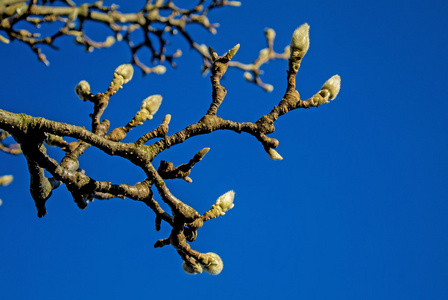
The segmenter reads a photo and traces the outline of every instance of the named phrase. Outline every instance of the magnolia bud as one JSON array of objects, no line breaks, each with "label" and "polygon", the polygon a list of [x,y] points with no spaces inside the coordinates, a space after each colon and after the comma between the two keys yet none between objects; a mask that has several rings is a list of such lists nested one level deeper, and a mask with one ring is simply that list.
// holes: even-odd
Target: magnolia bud
[{"label": "magnolia bud", "polygon": [[134,71],[133,66],[130,64],[122,64],[115,69],[114,74],[114,79],[121,77],[123,81],[123,85],[124,84],[128,82],[132,79]]},{"label": "magnolia bud", "polygon": [[199,47],[199,51],[200,51],[202,55],[207,55],[208,53],[208,48],[205,44],[201,44]]},{"label": "magnolia bud", "polygon": [[5,186],[9,184],[13,181],[13,176],[11,175],[3,175],[5,176],[0,176],[0,186]]},{"label": "magnolia bud", "polygon": [[141,110],[145,110],[148,111],[149,115],[154,115],[158,110],[161,104],[162,100],[162,96],[160,95],[153,95],[148,97],[142,102],[141,109]]},{"label": "magnolia bud", "polygon": [[236,54],[240,47],[240,44],[235,45],[232,49],[230,49],[227,53],[227,57],[228,55],[229,59],[234,58],[232,57]]},{"label": "magnolia bud", "polygon": [[238,7],[242,5],[243,4],[239,1],[229,1],[225,2],[226,5],[231,6]]},{"label": "magnolia bud", "polygon": [[84,80],[82,80],[77,84],[75,88],[75,92],[79,98],[80,99],[84,101],[86,101],[88,96],[91,92],[90,91],[90,86],[88,82]]},{"label": "magnolia bud", "polygon": [[182,264],[182,269],[183,267],[184,272],[190,275],[193,275],[202,273],[202,267],[198,263],[196,271],[194,268],[193,268],[188,264],[184,261]]},{"label": "magnolia bud", "polygon": [[206,255],[214,259],[211,260],[208,265],[203,265],[203,270],[209,274],[214,275],[218,275],[223,269],[223,262],[221,258],[216,253],[210,252],[208,253],[206,253]]},{"label": "magnolia bud", "polygon": [[269,148],[268,152],[267,152],[269,157],[274,160],[282,160],[283,158],[277,151],[272,148]]},{"label": "magnolia bud", "polygon": [[259,59],[262,60],[267,59],[269,56],[269,49],[265,48],[261,50],[260,49],[259,55]]},{"label": "magnolia bud", "polygon": [[271,29],[272,28],[269,28],[265,29],[265,35],[268,40],[273,40],[275,38],[276,34],[275,30]]},{"label": "magnolia bud", "polygon": [[274,89],[273,85],[268,84],[264,84],[264,85],[263,87],[266,92],[272,92]]},{"label": "magnolia bud", "polygon": [[115,42],[116,41],[114,37],[112,36],[108,36],[105,42],[104,43],[104,47],[108,47],[112,46]]},{"label": "magnolia bud", "polygon": [[309,37],[309,30],[310,26],[306,23],[299,27],[295,30],[292,37],[290,46],[291,50],[291,54],[294,55],[298,51],[304,54],[301,54],[302,58],[308,50],[310,42]]},{"label": "magnolia bud", "polygon": [[235,194],[236,193],[232,190],[231,190],[219,197],[215,203],[215,205],[219,206],[221,208],[222,212],[226,212],[228,210],[233,208],[234,206],[233,202]]},{"label": "magnolia bud", "polygon": [[152,67],[152,72],[156,74],[164,74],[166,71],[166,67],[162,65],[159,65],[157,66],[153,68]]},{"label": "magnolia bud", "polygon": [[244,75],[244,79],[250,82],[253,81],[253,77],[251,73],[246,71],[245,73],[244,71],[243,77]]},{"label": "magnolia bud", "polygon": [[341,79],[339,75],[335,75],[333,76],[325,82],[321,89],[322,90],[326,89],[327,90],[328,90],[330,94],[329,98],[332,100],[335,99],[338,94],[340,90],[341,84]]}]

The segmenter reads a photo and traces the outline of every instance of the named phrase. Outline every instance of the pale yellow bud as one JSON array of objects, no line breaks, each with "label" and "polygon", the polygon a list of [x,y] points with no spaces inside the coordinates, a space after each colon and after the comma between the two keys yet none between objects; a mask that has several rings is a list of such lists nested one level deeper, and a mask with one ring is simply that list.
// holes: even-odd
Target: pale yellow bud
[{"label": "pale yellow bud", "polygon": [[202,55],[207,55],[208,53],[208,48],[205,44],[201,44],[199,47],[199,51],[200,51]]},{"label": "pale yellow bud", "polygon": [[250,82],[253,81],[253,77],[251,73],[249,72],[244,72],[243,77],[244,75],[244,79]]},{"label": "pale yellow bud", "polygon": [[234,207],[233,200],[234,202],[235,192],[232,190],[231,190],[219,197],[215,203],[215,205],[219,206],[224,213],[230,209],[231,209]]},{"label": "pale yellow bud", "polygon": [[115,42],[116,41],[114,37],[112,36],[108,36],[105,42],[104,43],[104,47],[108,47],[112,46]]},{"label": "pale yellow bud", "polygon": [[132,65],[130,64],[122,64],[115,69],[114,74],[114,79],[121,78],[122,78],[124,84],[128,82],[132,79],[134,71],[134,69]]},{"label": "pale yellow bud", "polygon": [[227,53],[227,54],[229,58],[229,59],[234,58],[232,57],[236,54],[240,47],[240,44],[235,45],[232,49],[230,49]]},{"label": "pale yellow bud", "polygon": [[229,6],[238,7],[242,5],[243,4],[239,1],[226,1],[225,4]]},{"label": "pale yellow bud", "polygon": [[272,28],[269,28],[265,29],[265,35],[268,40],[273,40],[275,38],[276,34],[275,30],[271,29]]},{"label": "pale yellow bud", "polygon": [[290,46],[291,48],[291,54],[294,55],[294,53],[298,51],[302,53],[301,57],[308,51],[310,42],[309,35],[309,30],[310,26],[306,23],[299,27],[295,30],[292,37]]},{"label": "pale yellow bud", "polygon": [[152,67],[152,72],[156,74],[164,74],[166,71],[166,67],[162,65],[159,65],[157,66],[153,68]]},{"label": "pale yellow bud", "polygon": [[169,124],[171,120],[171,116],[172,115],[168,114],[164,117],[163,122],[165,124]]},{"label": "pale yellow bud", "polygon": [[175,53],[173,55],[174,58],[177,58],[181,56],[182,55],[182,51],[179,49],[177,49]]},{"label": "pale yellow bud", "polygon": [[220,274],[223,269],[223,262],[221,258],[216,253],[210,252],[205,254],[213,259],[210,261],[208,265],[203,265],[203,270],[209,274],[213,275],[217,275]]},{"label": "pale yellow bud", "polygon": [[260,49],[259,55],[259,59],[263,60],[268,58],[269,56],[269,49],[265,48],[261,50]]},{"label": "pale yellow bud", "polygon": [[321,89],[322,90],[328,90],[330,94],[329,98],[332,100],[335,99],[339,92],[341,87],[341,79],[339,75],[335,75],[333,76],[325,82]]},{"label": "pale yellow bud", "polygon": [[2,200],[0,198],[0,207],[2,204]]},{"label": "pale yellow bud", "polygon": [[276,160],[282,160],[283,158],[277,151],[272,148],[270,148],[267,153],[268,153],[268,155],[271,159]]},{"label": "pale yellow bud", "polygon": [[182,269],[183,267],[184,272],[190,275],[193,275],[202,273],[202,269],[201,265],[198,264],[197,266],[197,270],[194,269],[184,261],[182,264]]},{"label": "pale yellow bud", "polygon": [[10,184],[13,180],[13,176],[11,175],[3,175],[5,176],[0,176],[0,186],[5,186]]},{"label": "pale yellow bud", "polygon": [[75,92],[79,98],[80,99],[84,101],[86,101],[88,96],[91,92],[90,91],[90,86],[88,82],[84,80],[82,80],[77,84],[75,88]]},{"label": "pale yellow bud", "polygon": [[141,111],[145,110],[149,113],[148,114],[152,116],[153,115],[157,112],[161,104],[162,100],[162,96],[160,95],[154,95],[147,97],[142,103],[141,107]]},{"label": "pale yellow bud", "polygon": [[266,92],[271,92],[275,89],[274,88],[272,85],[268,84],[264,84],[264,85],[263,87]]}]

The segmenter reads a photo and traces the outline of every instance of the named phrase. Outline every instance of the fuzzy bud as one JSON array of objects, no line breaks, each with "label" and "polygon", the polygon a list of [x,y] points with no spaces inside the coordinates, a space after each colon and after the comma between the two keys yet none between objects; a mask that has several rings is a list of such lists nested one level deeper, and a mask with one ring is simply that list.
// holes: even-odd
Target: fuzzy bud
[{"label": "fuzzy bud", "polygon": [[240,44],[235,45],[232,49],[230,49],[227,53],[227,55],[229,59],[234,58],[232,57],[236,54],[240,47]]},{"label": "fuzzy bud", "polygon": [[200,51],[202,55],[207,55],[208,53],[208,48],[205,44],[201,44],[199,47],[199,51]]},{"label": "fuzzy bud", "polygon": [[161,104],[162,100],[162,96],[160,95],[154,95],[147,97],[143,102],[142,101],[141,110],[146,110],[151,116],[155,114],[158,110]]},{"label": "fuzzy bud", "polygon": [[259,58],[260,60],[264,60],[269,58],[269,49],[267,48],[263,48],[265,49],[260,50],[259,54]]},{"label": "fuzzy bud", "polygon": [[113,77],[114,77],[114,80],[120,78],[123,80],[122,84],[124,84],[128,82],[132,79],[134,71],[134,69],[132,65],[130,64],[122,64],[115,69]]},{"label": "fuzzy bud", "polygon": [[243,77],[244,75],[244,79],[250,82],[254,81],[253,80],[253,77],[251,73],[246,71],[245,73],[244,71]]},{"label": "fuzzy bud", "polygon": [[219,197],[215,203],[215,205],[219,206],[224,213],[234,207],[233,200],[234,202],[235,192],[232,190],[231,190]]},{"label": "fuzzy bud", "polygon": [[202,273],[202,267],[198,263],[196,271],[194,268],[193,268],[188,264],[184,261],[182,264],[182,269],[183,267],[184,272],[190,275],[193,275]]},{"label": "fuzzy bud", "polygon": [[267,92],[272,92],[274,89],[273,85],[268,84],[264,84],[263,89]]},{"label": "fuzzy bud", "polygon": [[[143,124],[144,121],[152,119],[154,114],[157,112],[161,104],[162,100],[162,96],[160,95],[153,95],[148,97],[142,102],[140,110],[139,110],[130,123],[133,127]],[[171,116],[167,117],[166,115],[163,122],[167,121],[169,123]]]},{"label": "fuzzy bud", "polygon": [[88,82],[84,80],[82,80],[77,84],[75,88],[75,92],[79,98],[80,99],[84,101],[86,101],[88,97],[91,93],[90,88],[90,86]]},{"label": "fuzzy bud", "polygon": [[229,6],[238,7],[242,5],[243,4],[239,1],[226,1],[225,4]]},{"label": "fuzzy bud", "polygon": [[271,29],[272,28],[269,28],[265,29],[265,35],[268,40],[273,40],[275,38],[276,34],[275,30]]},{"label": "fuzzy bud", "polygon": [[108,36],[106,40],[103,45],[104,47],[108,47],[112,46],[115,42],[116,41],[114,37],[112,36]]},{"label": "fuzzy bud", "polygon": [[11,175],[3,175],[5,176],[0,176],[0,186],[5,186],[10,184],[13,180],[13,176]]},{"label": "fuzzy bud", "polygon": [[205,254],[213,259],[207,265],[203,265],[203,270],[209,274],[213,275],[217,275],[220,274],[223,269],[223,262],[221,258],[216,253],[210,252]]},{"label": "fuzzy bud", "polygon": [[333,76],[325,82],[321,89],[322,90],[328,90],[330,94],[329,98],[332,100],[335,99],[339,92],[341,87],[341,79],[339,75],[335,75]]},{"label": "fuzzy bud", "polygon": [[282,160],[283,158],[277,151],[272,148],[269,148],[268,152],[267,152],[269,157],[274,160]]},{"label": "fuzzy bud", "polygon": [[303,58],[304,54],[308,51],[310,42],[309,35],[309,30],[310,26],[306,23],[299,27],[295,30],[292,37],[290,46],[291,50],[291,55],[298,56],[299,52]]},{"label": "fuzzy bud", "polygon": [[168,114],[164,117],[163,122],[165,124],[169,124],[171,120],[171,116],[172,115]]},{"label": "fuzzy bud", "polygon": [[152,72],[156,74],[164,74],[166,71],[166,67],[162,65],[159,65],[157,66],[153,68],[152,67]]}]

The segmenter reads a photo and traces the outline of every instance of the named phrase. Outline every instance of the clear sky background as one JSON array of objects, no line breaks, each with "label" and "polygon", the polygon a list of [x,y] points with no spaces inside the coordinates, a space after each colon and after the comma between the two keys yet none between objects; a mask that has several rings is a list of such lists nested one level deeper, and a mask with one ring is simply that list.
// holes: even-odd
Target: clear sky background
[{"label": "clear sky background", "polygon": [[[154,242],[169,235],[169,227],[163,223],[161,232],[154,231],[154,213],[143,204],[128,200],[95,201],[82,211],[77,207],[64,187],[58,188],[47,203],[48,215],[39,220],[29,190],[29,176],[24,158],[0,153],[0,174],[12,174],[16,178],[9,186],[0,188],[0,298],[5,299],[171,299],[400,299],[448,299],[448,176],[447,93],[448,3],[444,1],[313,1],[309,0],[261,1],[243,1],[241,8],[228,8],[211,12],[210,19],[221,24],[215,36],[195,27],[194,38],[211,45],[221,54],[240,42],[241,47],[234,59],[250,63],[265,45],[263,30],[269,26],[277,31],[275,47],[278,52],[289,44],[293,29],[306,22],[310,23],[311,44],[298,74],[298,90],[304,99],[310,97],[334,74],[341,74],[342,88],[337,100],[315,109],[293,111],[280,119],[272,136],[280,141],[278,149],[283,161],[271,161],[259,143],[249,135],[221,132],[194,138],[165,152],[157,158],[182,164],[204,147],[212,148],[204,160],[194,167],[191,176],[194,182],[168,181],[168,186],[176,196],[203,213],[225,192],[232,189],[236,192],[235,207],[223,217],[206,223],[191,247],[202,252],[217,252],[224,261],[224,270],[219,276],[203,275],[188,276],[181,269],[181,260],[173,248],[153,249]],[[129,62],[129,52],[123,44],[86,54],[68,38],[59,40],[60,51],[45,49],[51,64],[49,68],[38,61],[28,48],[15,42],[1,46],[1,109],[84,126],[90,126],[91,104],[79,101],[73,89],[81,79],[89,81],[94,92],[105,91],[117,65]],[[129,83],[113,97],[105,115],[114,127],[124,125],[138,109],[142,100],[151,94],[162,94],[164,99],[158,114],[127,139],[131,141],[159,124],[165,114],[172,114],[171,134],[198,120],[207,110],[211,95],[209,78],[200,76],[200,57],[184,48],[187,44],[179,39],[173,47],[182,47],[184,55],[178,61],[178,68],[162,76],[150,75],[144,78],[137,72]],[[240,71],[230,70],[222,82],[229,92],[219,112],[222,117],[236,121],[255,121],[280,101],[286,86],[286,61],[275,61],[266,66],[264,80],[276,87],[271,94],[245,82]],[[145,178],[143,172],[122,159],[105,155],[93,148],[81,157],[81,165],[94,179],[133,184]],[[144,1],[130,1],[122,6],[124,11],[140,8]],[[49,149],[49,153],[60,159],[57,149]]]}]

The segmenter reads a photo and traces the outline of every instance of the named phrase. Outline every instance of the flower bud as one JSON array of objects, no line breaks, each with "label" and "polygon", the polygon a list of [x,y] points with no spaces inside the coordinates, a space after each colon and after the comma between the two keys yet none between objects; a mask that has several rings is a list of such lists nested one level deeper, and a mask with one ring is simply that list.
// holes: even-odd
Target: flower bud
[{"label": "flower bud", "polygon": [[282,160],[283,158],[277,151],[272,148],[269,148],[268,152],[267,152],[269,157],[274,160]]},{"label": "flower bud", "polygon": [[103,45],[105,46],[103,47],[108,47],[112,46],[115,42],[116,41],[114,37],[112,36],[108,36],[106,40]]},{"label": "flower bud", "polygon": [[148,113],[148,114],[152,116],[153,115],[157,112],[161,104],[162,100],[162,96],[160,95],[154,95],[147,97],[142,103],[141,108],[141,112],[142,110],[146,110]]},{"label": "flower bud", "polygon": [[276,34],[275,30],[274,30],[270,28],[266,28],[265,31],[265,35],[268,40],[273,40],[275,38]]},{"label": "flower bud", "polygon": [[330,94],[329,98],[332,100],[335,99],[338,94],[340,90],[341,84],[341,79],[339,75],[335,75],[333,76],[325,82],[321,89],[322,90],[326,89],[327,90],[328,90]]},{"label": "flower bud", "polygon": [[261,60],[268,59],[269,55],[269,49],[265,48],[261,50],[260,49],[259,55],[259,59]]},{"label": "flower bud", "polygon": [[152,72],[156,74],[164,74],[166,71],[166,67],[162,65],[159,65],[157,66],[153,68],[152,67]]},{"label": "flower bud", "polygon": [[205,44],[201,44],[199,47],[199,51],[200,51],[202,55],[207,55],[208,53],[208,48]]},{"label": "flower bud", "polygon": [[13,176],[11,175],[3,175],[5,176],[0,176],[0,186],[5,186],[10,184],[13,180]]},{"label": "flower bud", "polygon": [[272,92],[274,89],[273,85],[268,84],[264,84],[263,89],[267,92]]},{"label": "flower bud", "polygon": [[219,197],[215,203],[215,205],[219,206],[221,208],[222,212],[226,212],[228,210],[233,208],[234,206],[233,202],[235,194],[236,193],[232,190],[231,190]]},{"label": "flower bud", "polygon": [[225,4],[229,6],[238,7],[242,5],[243,4],[239,1],[226,1]]},{"label": "flower bud", "polygon": [[200,264],[197,264],[197,268],[196,270],[193,268],[188,264],[184,261],[182,264],[182,269],[183,267],[184,272],[190,275],[193,275],[202,273],[202,268]]},{"label": "flower bud", "polygon": [[115,69],[114,74],[114,79],[121,77],[123,81],[123,85],[124,84],[128,82],[132,79],[134,71],[133,66],[130,64],[122,64]]},{"label": "flower bud", "polygon": [[291,55],[295,55],[296,54],[301,53],[302,58],[308,50],[310,42],[309,37],[309,30],[310,26],[306,23],[299,27],[295,30],[292,37],[290,46],[291,50]]},{"label": "flower bud", "polygon": [[211,261],[208,265],[203,265],[203,270],[209,274],[214,275],[218,275],[223,269],[223,262],[221,258],[216,253],[210,252],[205,254],[213,259]]},{"label": "flower bud", "polygon": [[89,95],[91,94],[90,90],[90,86],[88,82],[84,80],[82,80],[77,84],[75,88],[75,92],[79,98],[80,99],[84,101],[86,101],[88,96]]},{"label": "flower bud", "polygon": [[253,77],[251,73],[246,71],[245,73],[244,71],[243,77],[244,75],[244,79],[250,82],[253,81]]},{"label": "flower bud", "polygon": [[232,57],[236,54],[240,47],[240,44],[235,45],[232,49],[230,49],[227,53],[227,55],[229,59],[234,58]]}]

